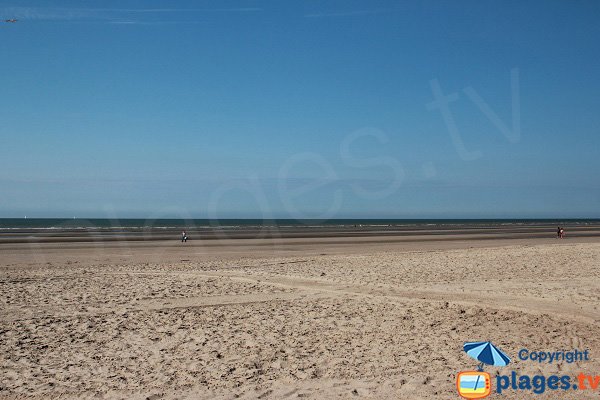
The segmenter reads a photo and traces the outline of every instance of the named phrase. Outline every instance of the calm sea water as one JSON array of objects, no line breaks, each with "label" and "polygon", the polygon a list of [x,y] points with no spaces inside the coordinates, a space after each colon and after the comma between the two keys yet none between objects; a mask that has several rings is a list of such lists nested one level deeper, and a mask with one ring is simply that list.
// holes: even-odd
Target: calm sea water
[{"label": "calm sea water", "polygon": [[255,219],[223,219],[219,220],[199,219],[72,219],[50,218],[0,218],[0,229],[34,228],[41,229],[84,228],[148,228],[211,227],[227,227],[238,228],[261,226],[295,227],[320,226],[351,226],[355,225],[372,226],[411,226],[460,225],[475,226],[526,225],[554,225],[558,224],[569,225],[593,225],[600,224],[600,219],[346,219],[312,220],[280,219],[271,220]]}]

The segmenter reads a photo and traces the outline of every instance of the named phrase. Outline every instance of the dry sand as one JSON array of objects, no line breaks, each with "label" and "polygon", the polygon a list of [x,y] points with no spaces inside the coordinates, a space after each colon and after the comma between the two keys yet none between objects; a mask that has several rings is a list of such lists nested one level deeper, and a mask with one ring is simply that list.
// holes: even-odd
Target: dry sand
[{"label": "dry sand", "polygon": [[[173,243],[79,246],[26,245],[0,248],[0,398],[191,398],[253,398],[270,399],[299,398],[456,399],[455,373],[477,366],[461,349],[464,341],[490,340],[514,358],[509,368],[486,368],[488,372],[531,374],[600,374],[600,239],[582,240],[492,241],[378,246],[366,241],[347,246],[331,244],[296,246],[298,242],[251,248],[242,244],[221,247],[187,246]],[[517,360],[517,351],[522,348],[544,351],[590,349],[592,359],[586,362],[542,364]],[[548,392],[535,398],[599,398],[600,389],[595,392]],[[495,398],[532,398],[532,393],[509,391]]]}]

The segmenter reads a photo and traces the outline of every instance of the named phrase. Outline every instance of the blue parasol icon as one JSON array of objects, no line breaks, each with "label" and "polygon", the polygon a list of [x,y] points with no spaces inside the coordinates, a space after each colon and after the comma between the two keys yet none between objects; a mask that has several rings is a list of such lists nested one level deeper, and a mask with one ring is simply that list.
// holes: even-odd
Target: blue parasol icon
[{"label": "blue parasol icon", "polygon": [[478,368],[482,371],[483,364],[486,364],[496,366],[505,366],[510,363],[510,358],[504,353],[490,342],[466,342],[464,345],[464,351],[471,357],[477,360],[481,363]]},{"label": "blue parasol icon", "polygon": [[[465,352],[471,357],[479,361],[480,363],[478,367],[478,371],[483,371],[483,364],[486,364],[496,366],[505,366],[510,362],[510,358],[490,342],[466,342],[463,347]],[[476,389],[481,375],[478,375],[474,387]]]}]

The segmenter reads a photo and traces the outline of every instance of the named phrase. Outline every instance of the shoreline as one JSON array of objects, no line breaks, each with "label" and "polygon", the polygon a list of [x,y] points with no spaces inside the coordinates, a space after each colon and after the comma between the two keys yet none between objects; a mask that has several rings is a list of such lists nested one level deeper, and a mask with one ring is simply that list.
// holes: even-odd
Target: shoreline
[{"label": "shoreline", "polygon": [[554,237],[542,236],[532,237],[529,233],[526,237],[494,235],[436,235],[336,237],[236,239],[192,240],[182,244],[179,239],[144,241],[80,241],[0,243],[0,252],[5,263],[29,261],[37,263],[44,259],[65,261],[76,259],[82,262],[98,261],[109,262],[126,262],[131,259],[146,262],[172,262],[212,260],[228,260],[240,258],[254,259],[260,258],[334,255],[355,255],[381,253],[425,252],[451,250],[544,245],[557,246],[600,243],[599,236],[569,236],[559,240]]},{"label": "shoreline", "polygon": [[[318,239],[343,238],[344,240],[377,238],[387,241],[470,240],[529,239],[556,238],[556,227],[547,224],[491,226],[470,225],[430,226],[348,226],[334,227],[330,226],[308,227],[266,227],[258,229],[253,227],[235,228],[197,228],[185,229],[191,242],[261,239]],[[34,243],[84,243],[115,242],[178,241],[182,228],[172,229],[155,228],[151,229],[118,229],[114,228],[96,229],[56,229],[13,228],[9,229],[0,229],[0,251],[5,244]],[[600,238],[600,223],[587,225],[565,226],[567,238]]]}]

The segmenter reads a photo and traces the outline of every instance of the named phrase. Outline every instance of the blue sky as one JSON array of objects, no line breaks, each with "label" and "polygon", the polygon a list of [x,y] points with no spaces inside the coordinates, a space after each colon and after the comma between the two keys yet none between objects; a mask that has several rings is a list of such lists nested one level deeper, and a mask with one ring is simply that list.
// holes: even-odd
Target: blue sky
[{"label": "blue sky", "polygon": [[[392,217],[396,218],[533,217],[600,217],[600,102],[599,3],[595,1],[425,1],[421,2],[349,1],[122,1],[73,1],[0,1],[0,18],[20,21],[0,24],[0,217],[40,216],[119,217],[284,217],[305,218]],[[435,86],[447,101],[445,113],[434,93]]]}]

